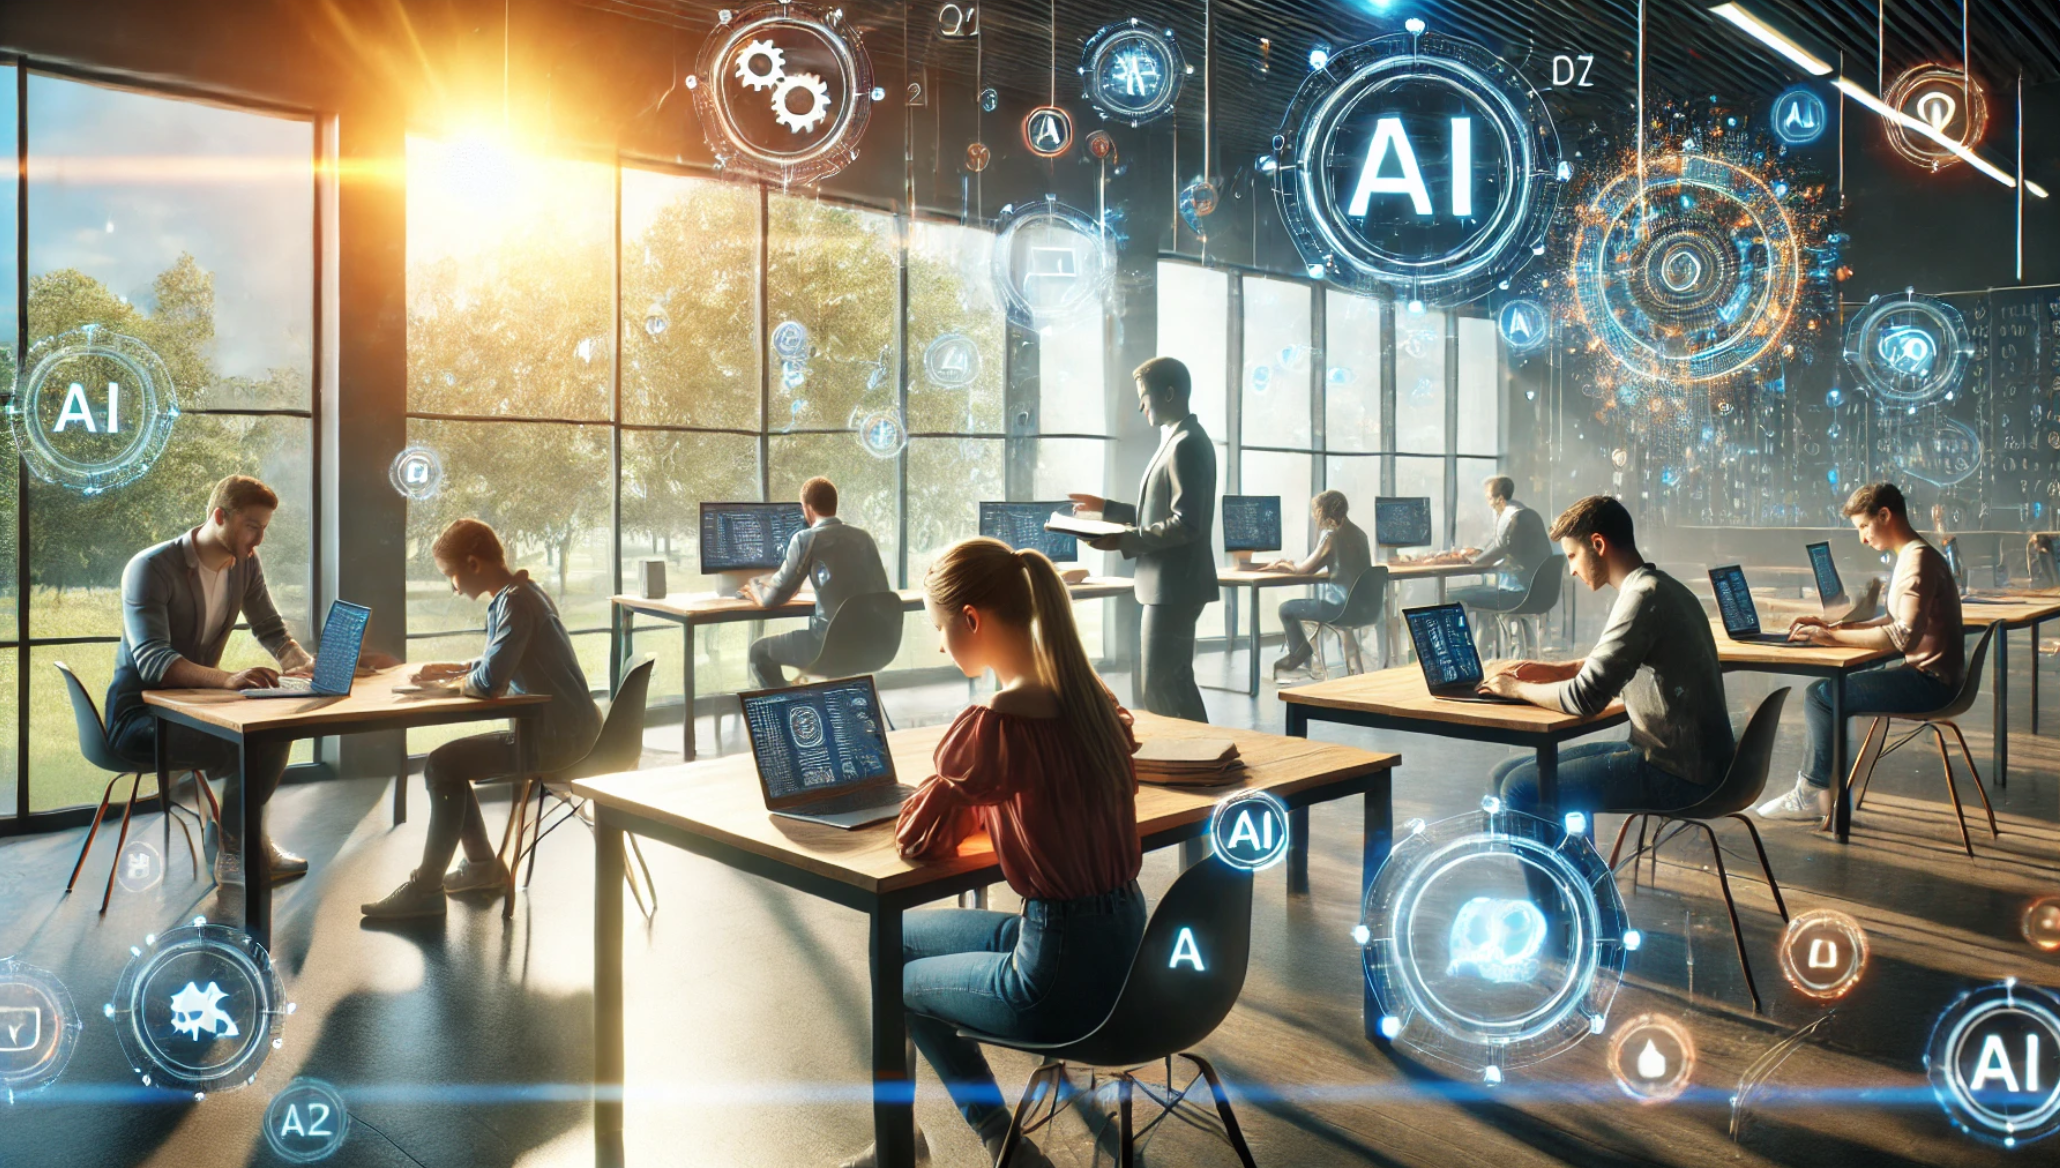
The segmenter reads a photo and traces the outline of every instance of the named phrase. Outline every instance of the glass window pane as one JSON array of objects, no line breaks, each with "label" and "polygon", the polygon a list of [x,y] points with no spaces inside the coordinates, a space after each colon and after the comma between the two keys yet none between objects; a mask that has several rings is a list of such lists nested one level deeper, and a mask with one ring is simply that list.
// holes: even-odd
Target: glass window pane
[{"label": "glass window pane", "polygon": [[[1278,553],[1255,553],[1254,559],[1262,562],[1278,557],[1299,560],[1306,556],[1312,546],[1312,524],[1309,517],[1310,485],[1313,457],[1303,454],[1289,454],[1247,450],[1243,457],[1244,494],[1278,495],[1282,502],[1282,550]],[[1279,602],[1302,594],[1301,589],[1264,589],[1261,602],[1262,628],[1269,633],[1280,628],[1276,610]],[[1221,521],[1217,523],[1217,543],[1221,543]]]},{"label": "glass window pane", "polygon": [[612,299],[615,178],[613,168],[601,164],[520,155],[481,141],[444,142],[411,136],[407,145],[407,283],[409,408],[417,412],[604,420],[612,414]]},{"label": "glass window pane", "polygon": [[1502,404],[1496,323],[1492,319],[1462,316],[1458,320],[1458,392],[1459,396],[1457,453],[1494,456],[1501,454],[1501,424]]},{"label": "glass window pane", "polygon": [[[17,287],[18,183],[0,181],[0,272],[0,385],[11,389],[15,383],[15,349],[18,314]],[[13,640],[17,634],[16,592],[18,533],[16,529],[18,474],[10,472],[0,474],[0,531],[0,640]],[[10,158],[18,155],[17,75],[13,65],[0,65],[0,151]],[[14,752],[0,745],[5,769],[0,775],[0,816],[14,811]],[[19,466],[11,429],[0,426],[0,466],[11,468]],[[11,733],[15,725],[10,717],[0,728]],[[14,692],[11,682],[0,691],[12,696]]]},{"label": "glass window pane", "polygon": [[908,264],[909,426],[913,432],[1002,433],[1005,317],[994,296],[990,268],[993,233],[946,224],[915,222],[910,227]]},{"label": "glass window pane", "polygon": [[898,244],[892,216],[787,196],[774,196],[769,201],[767,273],[768,321],[772,329],[792,320],[806,329],[812,354],[794,370],[776,370],[772,382],[767,424],[774,431],[853,428],[869,413],[899,410],[900,359],[894,348],[898,299]]},{"label": "glass window pane", "polygon": [[1311,356],[1310,344],[1311,294],[1307,285],[1247,276],[1243,281],[1243,313],[1242,444],[1306,449],[1311,445],[1310,404]]},{"label": "glass window pane", "polygon": [[[1497,460],[1462,458],[1457,461],[1457,508],[1455,514],[1455,546],[1482,548],[1492,540],[1497,518],[1486,504],[1481,481],[1499,472]],[[1530,505],[1520,487],[1516,499]],[[1543,517],[1549,527],[1552,517],[1547,515]]]},{"label": "glass window pane", "polygon": [[[1163,261],[1157,265],[1157,317],[1160,354],[1176,357],[1188,366],[1192,381],[1191,407],[1211,437],[1227,442],[1227,398],[1229,379],[1227,366],[1228,276],[1193,264]],[[1125,392],[1134,395],[1134,389],[1125,386]]]},{"label": "glass window pane", "polygon": [[1440,550],[1449,546],[1446,523],[1444,459],[1400,457],[1396,459],[1396,495],[1402,497],[1428,496],[1431,501],[1431,550]]},{"label": "glass window pane", "polygon": [[763,386],[758,344],[758,192],[750,186],[626,169],[622,173],[622,375],[623,419],[627,423],[758,429]]},{"label": "glass window pane", "polygon": [[1326,449],[1334,451],[1374,452],[1381,449],[1381,379],[1379,302],[1373,298],[1331,290],[1325,295],[1327,368],[1326,379]]},{"label": "glass window pane", "polygon": [[1094,439],[1036,439],[1036,459],[1032,495],[1035,500],[1061,500],[1071,493],[1112,494],[1122,501],[1134,501],[1135,484],[1110,486],[1105,480],[1105,462],[1109,448],[1108,441]]},{"label": "glass window pane", "polygon": [[908,445],[908,489],[909,587],[920,587],[932,560],[948,546],[979,533],[979,502],[1005,499],[1004,443],[997,439],[915,439]]},{"label": "glass window pane", "polygon": [[1445,427],[1445,312],[1409,313],[1405,311],[1396,314],[1396,450],[1415,453],[1441,454],[1447,449]]},{"label": "glass window pane", "polygon": [[871,533],[880,552],[890,584],[896,581],[899,543],[897,502],[898,460],[872,456],[853,433],[775,435],[770,442],[770,499],[779,500],[798,499],[801,484],[817,474],[828,478],[839,488],[838,518]]},{"label": "glass window pane", "polygon": [[[1039,426],[1040,432],[1099,435],[1108,433],[1109,398],[1105,392],[1104,344],[1106,320],[1093,314],[1045,326],[1038,334],[1039,402]],[[1128,407],[1135,408],[1135,387],[1126,382],[1123,391]]]}]

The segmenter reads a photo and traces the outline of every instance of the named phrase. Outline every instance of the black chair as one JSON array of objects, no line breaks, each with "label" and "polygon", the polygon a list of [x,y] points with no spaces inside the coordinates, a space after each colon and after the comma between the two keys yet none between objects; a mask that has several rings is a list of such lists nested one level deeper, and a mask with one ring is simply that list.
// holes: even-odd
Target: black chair
[{"label": "black chair", "polygon": [[[885,669],[897,655],[901,645],[905,612],[900,594],[892,590],[849,597],[832,613],[815,660],[797,669],[797,681],[823,680],[877,673]],[[891,731],[895,728],[882,700],[881,713]],[[723,714],[716,718],[719,751]]]},{"label": "black chair", "polygon": [[1522,599],[1513,607],[1504,611],[1483,611],[1483,615],[1492,617],[1498,651],[1506,651],[1507,642],[1514,640],[1521,644],[1514,655],[1527,657],[1537,654],[1540,639],[1536,626],[1539,619],[1551,613],[1559,604],[1568,572],[1566,556],[1556,555],[1550,557],[1535,570]]},{"label": "black chair", "polygon": [[[1363,571],[1351,586],[1336,616],[1313,622],[1311,639],[1316,655],[1314,675],[1319,681],[1329,676],[1321,638],[1327,633],[1337,636],[1342,662],[1349,676],[1366,671],[1360,637],[1360,631],[1378,626],[1383,618],[1389,583],[1389,568],[1385,565],[1372,565]],[[1383,646],[1381,665],[1386,665],[1386,652]]]},{"label": "black chair", "polygon": [[[1245,979],[1249,959],[1252,875],[1211,858],[1191,866],[1172,885],[1148,922],[1136,957],[1110,1014],[1092,1031],[1075,1042],[1028,1043],[963,1029],[959,1034],[979,1042],[1039,1055],[1044,1059],[1027,1082],[995,1168],[1008,1168],[1022,1138],[1048,1124],[1060,1111],[1064,1070],[1068,1063],[1116,1071],[1121,1165],[1134,1162],[1133,1094],[1138,1088],[1165,1107],[1164,1115],[1144,1126],[1145,1133],[1186,1105],[1195,1082],[1174,1092],[1170,1083],[1172,1058],[1185,1058],[1209,1086],[1224,1138],[1246,1168],[1256,1167],[1214,1065],[1188,1048],[1208,1038],[1235,1005]],[[1138,1069],[1164,1061],[1170,1081],[1163,1099],[1137,1078]],[[1201,1117],[1185,1113],[1183,1118],[1204,1126]],[[1045,1114],[1030,1118],[1040,1105]]]},{"label": "black chair", "polygon": [[[503,918],[511,917],[516,889],[515,873],[528,858],[528,870],[521,882],[526,889],[534,873],[536,850],[546,836],[573,817],[593,826],[586,812],[587,801],[574,795],[566,784],[577,779],[636,770],[641,762],[648,690],[656,658],[646,657],[631,667],[615,693],[594,744],[582,759],[560,770],[522,776],[501,846],[501,853],[507,853],[511,831],[515,842],[503,907]],[[625,881],[647,919],[656,909],[655,886],[634,834],[625,832]],[[555,797],[565,808],[565,815],[546,826],[546,799]],[[644,888],[651,895],[648,909],[634,877],[636,868],[642,869]],[[531,823],[527,814],[529,796],[533,789],[537,795],[536,819]],[[627,861],[634,856],[634,869]]]},{"label": "black chair", "polygon": [[[1630,807],[1604,807],[1598,811],[1627,814],[1612,849],[1610,865],[1613,872],[1626,835],[1633,820],[1641,821],[1640,850],[1645,850],[1646,826],[1654,828],[1653,856],[1667,837],[1660,837],[1670,823],[1683,825],[1675,834],[1692,827],[1702,829],[1710,844],[1743,972],[1757,1014],[1762,1004],[1752,975],[1722,853],[1711,821],[1732,817],[1745,825],[1752,839],[1763,871],[1784,924],[1790,918],[1755,824],[1744,812],[1760,800],[1765,788],[1781,712],[1791,688],[1785,686],[1770,693],[1758,706],[1737,742],[1732,762],[1723,780],[1699,804],[1667,812]],[[1634,888],[1637,855],[1633,857]]]},{"label": "black chair", "polygon": [[[1947,787],[1967,856],[1974,856],[1941,726],[1952,731],[1978,794],[1984,804],[1993,838],[2000,838],[1998,824],[1976,767],[1956,720],[1969,711],[1979,693],[1980,679],[1990,642],[2001,627],[2000,623],[1988,625],[1967,661],[1967,666],[1960,690],[1948,704],[1931,712],[1878,716],[1872,724],[1855,761],[1849,788],[1854,791],[1855,809],[1863,804],[1876,764],[1926,730],[1933,733],[1945,773]],[[1894,744],[1883,747],[1890,722],[1907,721],[1918,724]]]},{"label": "black chair", "polygon": [[[66,886],[67,895],[72,891],[111,803],[112,790],[122,777],[132,777],[118,836],[115,865],[111,866],[99,912],[107,911],[143,775],[155,772],[155,762],[139,762],[119,755],[108,740],[102,719],[90,694],[66,663],[58,662],[54,665],[64,680],[75,720],[81,754],[94,768],[112,773]],[[177,820],[187,844],[195,878],[199,875],[198,852],[182,815],[191,814],[203,825],[210,807],[219,821],[219,812],[212,791],[197,771],[190,774],[196,789],[196,812],[188,812],[168,793],[160,791],[160,801],[165,810],[165,847],[169,849],[171,821]]]}]

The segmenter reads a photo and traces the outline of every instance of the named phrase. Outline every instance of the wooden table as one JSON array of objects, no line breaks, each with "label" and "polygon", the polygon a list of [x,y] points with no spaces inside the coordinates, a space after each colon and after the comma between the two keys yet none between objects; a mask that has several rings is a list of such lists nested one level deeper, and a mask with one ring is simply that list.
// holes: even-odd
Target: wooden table
[{"label": "wooden table", "polygon": [[[1250,590],[1248,646],[1250,651],[1248,696],[1256,697],[1260,690],[1261,588],[1328,583],[1331,578],[1328,573],[1308,574],[1257,569],[1227,568],[1218,571],[1218,584],[1229,592],[1225,615],[1226,652],[1235,651],[1236,600],[1238,588]],[[1446,580],[1458,576],[1493,574],[1501,569],[1477,567],[1469,563],[1438,564],[1388,563],[1390,586],[1414,580],[1433,580],[1437,582],[1439,604],[1444,602]],[[1389,602],[1383,609],[1392,615],[1395,606]]]},{"label": "wooden table", "polygon": [[[412,668],[406,664],[356,679],[349,695],[252,700],[228,690],[146,690],[143,695],[150,713],[159,721],[154,761],[161,790],[170,788],[166,725],[180,725],[227,741],[238,747],[242,797],[238,808],[245,888],[245,930],[262,944],[270,947],[271,908],[268,851],[254,845],[263,842],[262,805],[249,798],[248,754],[252,746],[313,737],[410,729],[420,727],[507,718],[514,720],[519,757],[524,757],[524,724],[549,695],[510,695],[495,699],[477,699],[447,693],[395,694],[394,686],[406,683]],[[396,779],[395,822],[406,820],[405,771]]]},{"label": "wooden table", "polygon": [[[913,1165],[912,1067],[907,1063],[901,982],[903,911],[1000,880],[999,866],[984,835],[967,841],[953,860],[915,864],[898,857],[891,822],[850,832],[770,815],[765,809],[751,758],[730,756],[695,763],[574,781],[573,792],[592,801],[597,826],[594,924],[595,1122],[597,1165],[622,1164],[624,1049],[622,832],[631,831],[867,914],[870,920],[871,1016],[874,1126],[881,1164],[902,1168]],[[1362,793],[1365,801],[1364,880],[1371,880],[1392,834],[1391,773],[1400,756],[1135,713],[1135,731],[1142,741],[1172,736],[1234,739],[1249,769],[1241,785],[1193,790],[1144,785],[1135,800],[1141,844],[1149,850],[1205,834],[1215,804],[1236,789],[1267,789],[1305,819],[1308,805]],[[888,741],[903,779],[931,774],[931,755],[947,727],[941,725],[891,732]],[[1293,838],[1306,872],[1306,834]],[[1375,1027],[1377,1014],[1369,1012],[1364,1024]]]},{"label": "wooden table", "polygon": [[2060,614],[2060,598],[2050,594],[2004,593],[1962,599],[1963,625],[1968,631],[1984,630],[1993,624],[1998,626],[1990,651],[1992,655],[1992,730],[1993,736],[1992,773],[1997,787],[2007,786],[2008,746],[2008,689],[2009,633],[2017,629],[2031,630],[2032,664],[2030,679],[2031,699],[2031,733],[2038,733],[2039,701],[2038,645],[2042,623]]},{"label": "wooden table", "polygon": [[[1557,777],[1557,746],[1564,741],[1623,724],[1628,720],[1621,702],[1614,702],[1599,715],[1582,717],[1527,704],[1478,703],[1437,699],[1430,696],[1420,668],[1412,664],[1281,690],[1279,696],[1287,704],[1287,732],[1291,737],[1306,738],[1310,722],[1330,722],[1531,748],[1538,764],[1541,811],[1548,816],[1556,815],[1558,804]],[[1306,818],[1296,821],[1293,831],[1306,833]]]},{"label": "wooden table", "polygon": [[[814,614],[814,595],[805,591],[783,605],[762,607],[747,599],[722,597],[707,592],[671,594],[661,600],[623,594],[612,597],[615,616],[611,648],[611,671],[619,671],[629,653],[638,614],[677,624],[683,634],[684,758],[690,762],[697,757],[695,714],[696,670],[693,636],[698,626],[786,618],[807,618]],[[1134,584],[1129,577],[1090,577],[1068,588],[1076,602],[1132,595]],[[904,611],[916,611],[924,607],[922,589],[899,589]]]}]

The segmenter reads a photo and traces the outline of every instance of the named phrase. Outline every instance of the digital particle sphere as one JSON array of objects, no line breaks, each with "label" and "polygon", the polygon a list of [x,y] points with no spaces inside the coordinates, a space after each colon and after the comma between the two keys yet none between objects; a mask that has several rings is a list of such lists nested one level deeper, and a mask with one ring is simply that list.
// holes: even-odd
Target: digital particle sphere
[{"label": "digital particle sphere", "polygon": [[1933,404],[1960,386],[1975,350],[1963,315],[1943,299],[1908,292],[1874,298],[1848,321],[1844,341],[1844,359],[1863,384],[1883,402],[1900,406]]},{"label": "digital particle sphere", "polygon": [[991,256],[991,274],[998,296],[1012,317],[1020,322],[1042,325],[1101,309],[1114,268],[1113,247],[1105,231],[1088,215],[1050,197],[1006,208],[996,229]]},{"label": "digital particle sphere", "polygon": [[[1985,136],[1988,120],[1987,97],[1983,85],[1958,67],[1931,63],[1911,67],[1896,77],[1882,98],[1885,105],[1932,129],[1946,139],[1972,150]],[[1942,143],[1894,119],[1882,119],[1889,145],[1909,162],[1935,171],[1957,164],[1961,159]]]},{"label": "digital particle sphere", "polygon": [[4,407],[17,449],[29,470],[43,481],[91,496],[130,484],[144,475],[162,458],[181,413],[172,376],[160,357],[144,342],[93,323],[41,340],[31,347]]},{"label": "digital particle sphere", "polygon": [[1288,108],[1275,140],[1273,181],[1282,217],[1309,272],[1358,291],[1389,290],[1410,300],[1443,306],[1483,296],[1540,252],[1560,195],[1561,141],[1541,96],[1511,64],[1475,43],[1437,34],[1395,34],[1339,51],[1306,78]]},{"label": "digital particle sphere", "polygon": [[199,1093],[238,1088],[252,1081],[278,1039],[290,1007],[284,1002],[280,982],[267,951],[245,931],[195,919],[194,923],[149,938],[132,952],[105,1012],[114,1025],[119,1044],[145,1085]]},{"label": "digital particle sphere", "polygon": [[1079,69],[1085,98],[1101,117],[1138,126],[1171,112],[1179,96],[1185,72],[1184,60],[1172,30],[1150,26],[1134,18],[1125,23],[1104,27],[1087,40]]},{"label": "digital particle sphere", "polygon": [[1983,1141],[2013,1148],[2043,1139],[2060,1129],[2060,998],[2047,990],[2018,983],[2014,978],[1970,991],[1949,1005],[1936,1021],[1928,1043],[1925,1064],[1934,1095],[1954,1125]]},{"label": "digital particle sphere", "polygon": [[[1607,865],[1583,833],[1487,799],[1479,811],[1429,824],[1411,820],[1367,891],[1360,919],[1365,977],[1382,1011],[1381,1031],[1399,1046],[1498,1083],[1506,1071],[1554,1057],[1603,1027],[1636,938]],[[1529,889],[1533,881],[1553,891],[1548,903],[1535,903]]]},{"label": "digital particle sphere", "polygon": [[1630,374],[1653,381],[1676,384],[1711,381],[1739,375],[1776,350],[1788,333],[1802,288],[1801,244],[1792,220],[1776,195],[1756,173],[1721,158],[1675,152],[1648,161],[1643,177],[1631,167],[1603,186],[1579,212],[1570,277],[1583,321],[1603,349]]},{"label": "digital particle sphere", "polygon": [[872,66],[858,30],[848,23],[841,8],[826,11],[801,3],[775,2],[735,12],[723,9],[699,56],[692,90],[705,137],[719,165],[782,184],[815,182],[843,169],[856,155],[875,99]]}]

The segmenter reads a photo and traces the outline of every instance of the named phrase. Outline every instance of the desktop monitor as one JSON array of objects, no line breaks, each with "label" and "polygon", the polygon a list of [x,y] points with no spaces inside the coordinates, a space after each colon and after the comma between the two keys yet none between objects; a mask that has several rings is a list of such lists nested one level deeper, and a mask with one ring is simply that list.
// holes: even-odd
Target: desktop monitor
[{"label": "desktop monitor", "polygon": [[1056,502],[1005,502],[983,501],[979,504],[979,533],[983,536],[997,539],[1018,550],[1034,547],[1055,563],[1078,561],[1078,539],[1070,534],[1045,530],[1045,523],[1054,512],[1071,514],[1072,502],[1063,500]]},{"label": "desktop monitor", "polygon": [[1431,544],[1431,502],[1429,497],[1377,497],[1375,501],[1375,541],[1379,546],[1394,548],[1424,546]]},{"label": "desktop monitor", "polygon": [[1829,542],[1815,542],[1806,546],[1821,604],[1830,605],[1844,596],[1844,590],[1832,556]]},{"label": "desktop monitor", "polygon": [[1225,552],[1279,551],[1282,546],[1281,496],[1224,495],[1220,511]]},{"label": "desktop monitor", "polygon": [[700,567],[705,574],[776,569],[783,561],[792,535],[808,526],[800,503],[705,502],[700,505]]}]

